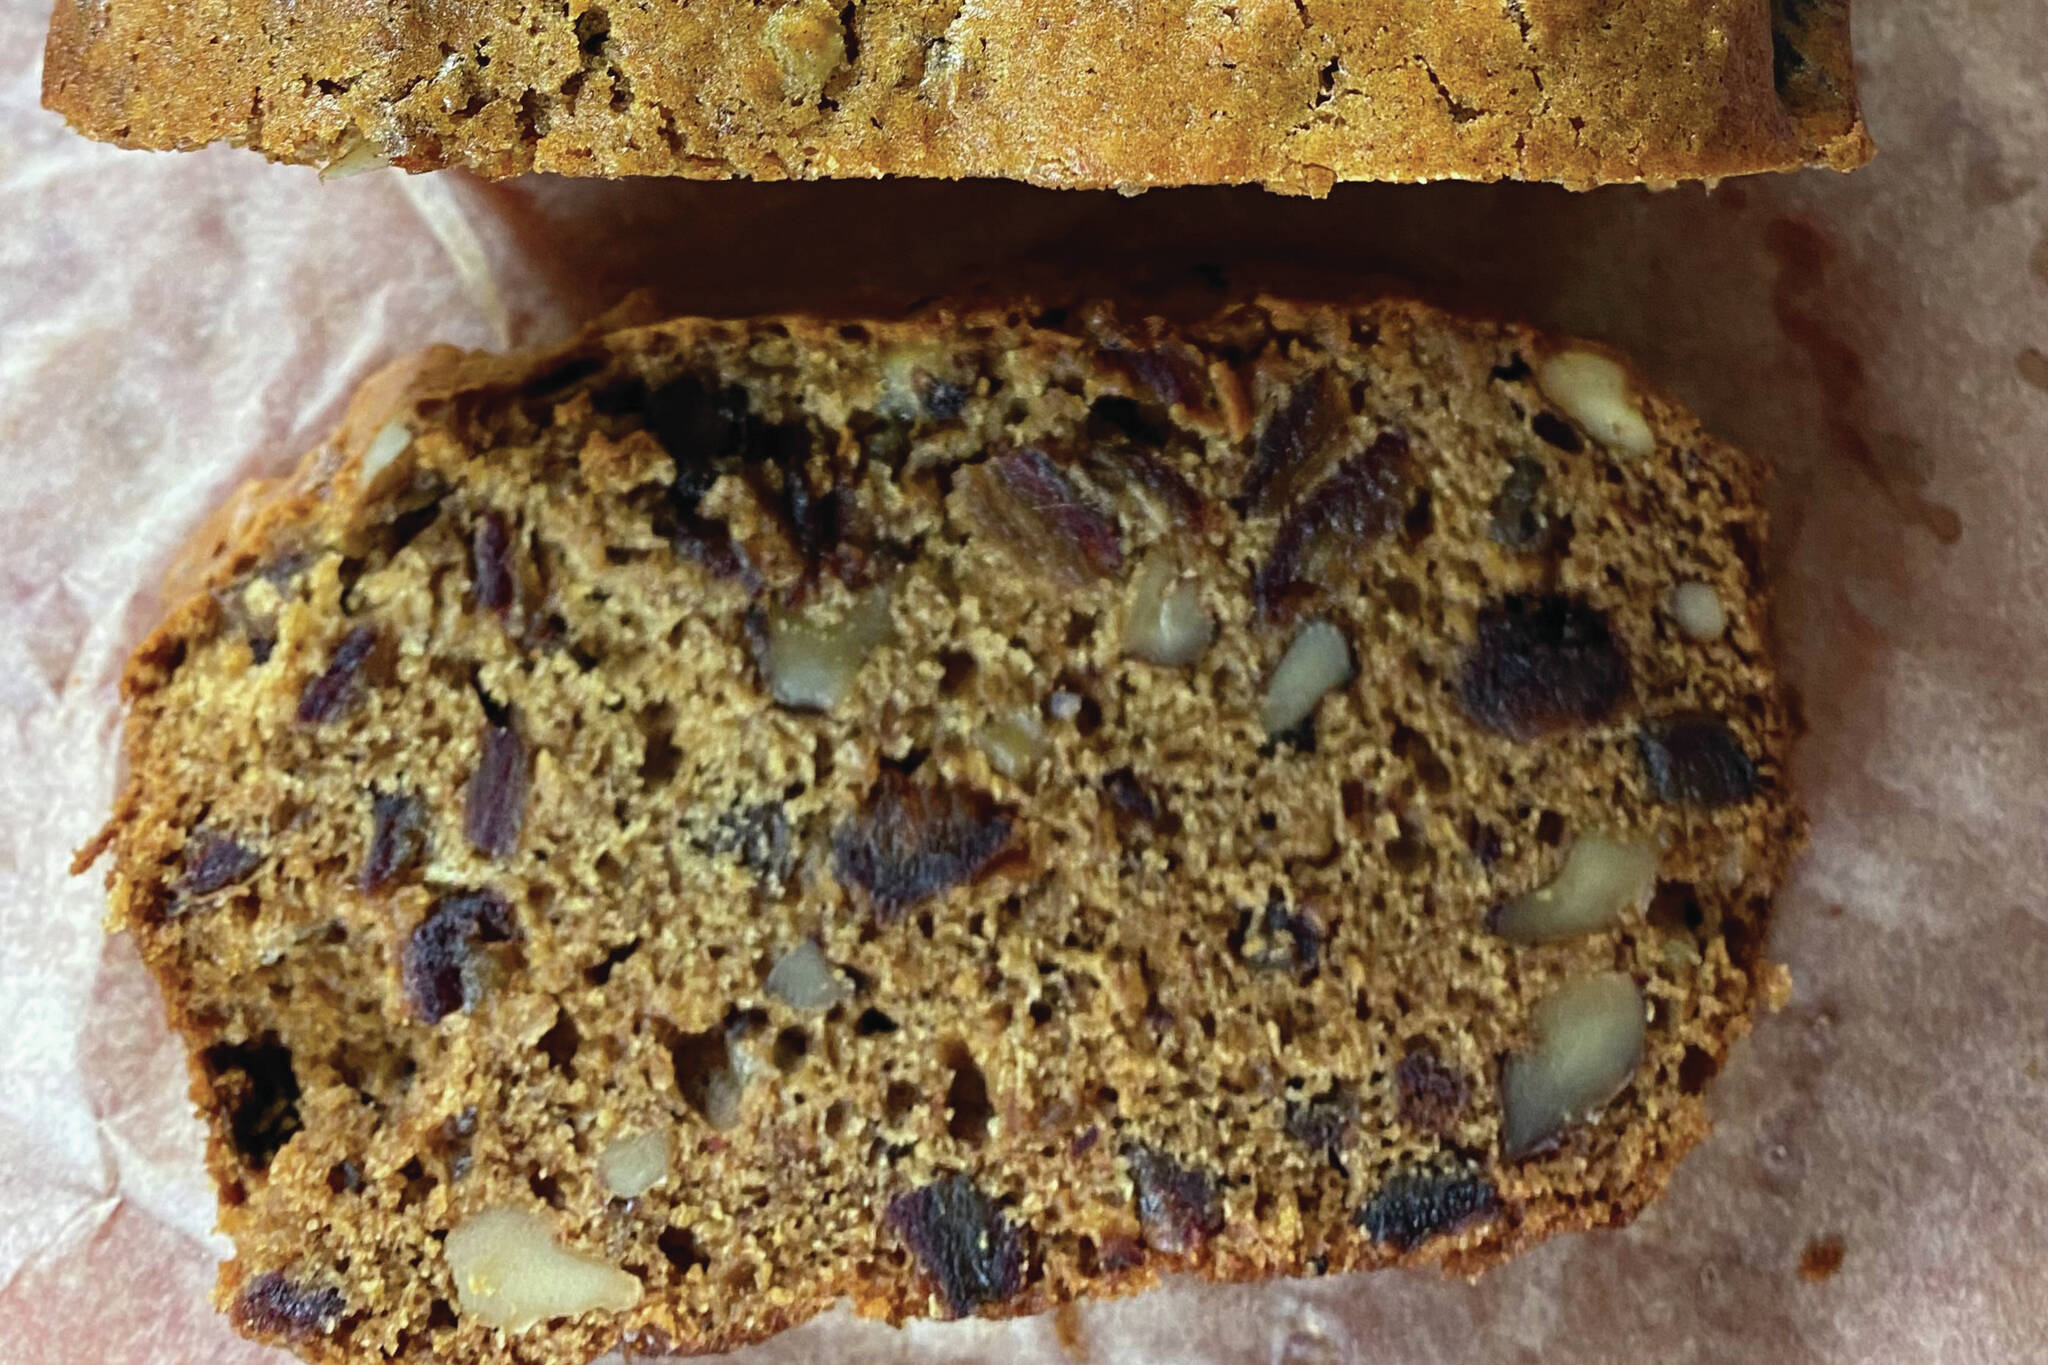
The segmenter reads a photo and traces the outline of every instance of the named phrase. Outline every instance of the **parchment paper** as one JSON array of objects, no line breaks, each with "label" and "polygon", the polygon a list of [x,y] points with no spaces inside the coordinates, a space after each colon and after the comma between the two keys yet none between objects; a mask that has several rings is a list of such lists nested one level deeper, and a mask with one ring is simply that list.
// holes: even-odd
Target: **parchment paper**
[{"label": "parchment paper", "polygon": [[117,666],[157,608],[153,587],[177,544],[238,479],[283,468],[323,434],[351,385],[393,354],[433,341],[492,346],[548,339],[643,284],[673,308],[728,311],[938,292],[1018,258],[1284,262],[1346,274],[1395,270],[1436,292],[1628,347],[1722,433],[1774,459],[1783,646],[1812,730],[1796,765],[1815,824],[1812,848],[1781,906],[1773,944],[1799,981],[1793,1005],[1761,1027],[1711,1094],[1720,1129],[1632,1230],[1561,1240],[1476,1286],[1400,1273],[1226,1290],[1189,1286],[1020,1325],[928,1325],[900,1333],[834,1315],[739,1357],[749,1362],[1199,1362],[1300,1365],[1376,1362],[2010,1362],[2048,1359],[2048,1081],[2048,220],[2048,7],[2039,0],[1859,0],[1859,43],[1879,161],[1865,172],[1574,197],[1534,187],[1344,188],[1322,204],[1237,191],[1064,196],[1000,185],[601,185],[368,175],[332,185],[224,148],[187,157],[123,153],[77,141],[35,106],[44,0],[0,0],[0,909],[0,1365],[220,1365],[281,1359],[237,1340],[205,1305],[219,1243],[179,1058],[129,944],[102,939],[97,880],[66,878],[65,860],[102,820],[115,771]]}]

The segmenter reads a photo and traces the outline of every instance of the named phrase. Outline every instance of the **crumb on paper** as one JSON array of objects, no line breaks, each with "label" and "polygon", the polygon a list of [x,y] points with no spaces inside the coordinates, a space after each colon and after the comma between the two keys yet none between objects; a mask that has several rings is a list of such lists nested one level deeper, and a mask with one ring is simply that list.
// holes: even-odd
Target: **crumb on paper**
[{"label": "crumb on paper", "polygon": [[1800,1279],[1810,1284],[1821,1283],[1833,1277],[1840,1269],[1845,1257],[1845,1246],[1841,1237],[1831,1235],[1810,1240],[1801,1255],[1797,1273]]}]

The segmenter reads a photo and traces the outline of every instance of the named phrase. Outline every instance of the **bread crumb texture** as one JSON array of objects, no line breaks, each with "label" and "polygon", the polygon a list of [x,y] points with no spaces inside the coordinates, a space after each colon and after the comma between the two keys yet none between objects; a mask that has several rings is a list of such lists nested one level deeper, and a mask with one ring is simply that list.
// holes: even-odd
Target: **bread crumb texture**
[{"label": "bread crumb texture", "polygon": [[1251,182],[1316,195],[1342,181],[1525,178],[1581,186],[1620,181],[1669,182],[1813,165],[1853,168],[1871,153],[1855,101],[1847,0],[1263,0],[1087,5],[1058,0],[645,1],[549,0],[301,5],[289,0],[57,0],[45,59],[44,101],[88,135],[133,147],[186,148],[227,139],[279,160],[352,170],[389,163],[415,172],[458,165],[494,178],[535,170],[582,176],[675,175],[697,178],[998,177],[1068,188]]},{"label": "bread crumb texture", "polygon": [[[1700,1092],[1783,978],[1761,955],[1768,904],[1802,829],[1785,784],[1790,721],[1768,657],[1759,469],[1602,351],[1395,300],[1332,308],[1259,298],[1174,325],[1093,307],[935,310],[896,320],[679,321],[592,335],[543,356],[431,354],[371,383],[333,440],[202,541],[198,579],[130,665],[129,778],[107,834],[114,922],[135,937],[187,1042],[228,1236],[219,1300],[242,1330],[318,1360],[578,1364],[614,1346],[710,1351],[762,1338],[845,1298],[875,1317],[1026,1314],[1186,1272],[1230,1281],[1425,1262],[1474,1273],[1548,1236],[1631,1218],[1706,1129]],[[1711,591],[1718,630],[1672,603]]]}]

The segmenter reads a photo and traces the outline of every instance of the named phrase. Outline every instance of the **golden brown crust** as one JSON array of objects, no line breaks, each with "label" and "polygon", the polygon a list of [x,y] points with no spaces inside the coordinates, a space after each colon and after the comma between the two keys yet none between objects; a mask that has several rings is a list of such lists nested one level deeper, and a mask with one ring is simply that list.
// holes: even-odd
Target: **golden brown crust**
[{"label": "golden brown crust", "polygon": [[581,176],[674,175],[692,178],[1003,177],[1063,188],[1249,183],[1318,196],[1340,181],[1523,178],[1580,187],[1619,181],[1668,182],[1816,165],[1850,170],[1871,155],[1855,101],[1846,0],[1515,0],[1447,8],[1436,0],[1268,0],[1068,8],[1027,0],[964,7],[953,0],[893,0],[836,9],[822,0],[750,5],[393,6],[292,6],[280,0],[213,0],[167,8],[156,0],[58,0],[45,59],[44,101],[88,135],[133,147],[188,148],[228,139],[290,163],[395,164],[412,172],[458,165],[491,177],[538,170]]},{"label": "golden brown crust", "polygon": [[[848,1297],[864,1315],[1025,1314],[1185,1272],[1229,1280],[1418,1263],[1472,1275],[1560,1231],[1627,1222],[1708,1129],[1698,1091],[1783,982],[1761,955],[1765,911],[1804,828],[1784,783],[1792,726],[1769,662],[1760,469],[1597,349],[1389,299],[1340,308],[1264,298],[1171,326],[1089,306],[637,326],[523,358],[434,352],[381,374],[294,477],[194,543],[205,569],[130,666],[129,779],[106,835],[115,922],[134,934],[189,1048],[234,1259],[219,1292],[241,1328],[321,1361],[580,1362],[629,1334],[699,1352],[752,1342]],[[1651,1003],[1643,1060],[1607,1111],[1524,1158],[1505,1155],[1496,1066],[1529,1050],[1535,1007],[1566,984],[1622,970]],[[480,1323],[443,1240],[498,1207],[538,1213],[560,1243],[629,1272],[640,1301],[507,1334]],[[1565,670],[1528,695],[1470,692],[1476,621],[1517,592],[1597,612],[1629,663],[1626,696]],[[1659,894],[1609,928],[1550,945],[1504,942],[1489,910],[1555,878],[1574,841],[1601,832],[1657,850]],[[883,583],[894,615],[842,698],[821,712],[780,707],[762,631],[806,601],[844,618]],[[1321,507],[1389,431],[1402,432],[1391,527],[1351,503],[1354,541],[1258,607],[1299,509]],[[1133,663],[1122,612],[1152,556],[1191,565],[1215,639],[1187,670]],[[1355,668],[1297,737],[1258,742],[1259,691],[1307,619],[1340,622]],[[1747,776],[1703,806],[1729,768],[1659,780],[1641,746],[1665,718],[1699,712],[1742,746]],[[465,814],[486,763],[476,726],[520,736],[522,821],[505,844]],[[903,891],[873,815],[906,788],[911,831],[958,822],[961,841],[925,849],[938,886]],[[808,570],[788,470],[849,493],[851,522]],[[674,1145],[665,1184],[619,1199],[601,1171],[619,1139],[658,1130]],[[830,1008],[805,1008],[763,977],[807,936],[844,971]],[[425,839],[377,877],[371,798],[413,798]],[[1681,582],[1709,588],[1726,621],[1688,636],[1667,596]],[[690,461],[736,440],[770,463],[696,481]],[[945,1259],[985,1197],[999,1213],[965,1272]],[[376,634],[359,673],[330,684],[348,639]],[[1307,466],[1256,475],[1291,430]],[[1019,762],[990,736],[1031,708]],[[1352,416],[1301,418],[1314,391]],[[748,500],[780,487],[785,524]]]}]

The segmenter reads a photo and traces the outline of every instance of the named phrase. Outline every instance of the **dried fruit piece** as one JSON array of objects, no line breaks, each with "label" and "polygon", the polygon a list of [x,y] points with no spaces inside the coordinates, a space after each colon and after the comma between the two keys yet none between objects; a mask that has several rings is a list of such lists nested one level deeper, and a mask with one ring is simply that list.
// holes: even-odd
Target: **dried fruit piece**
[{"label": "dried fruit piece", "polygon": [[618,1137],[605,1147],[598,1160],[599,1172],[608,1193],[617,1199],[635,1199],[667,1180],[674,1144],[668,1131],[653,1129],[635,1135]]},{"label": "dried fruit piece", "polygon": [[1224,1222],[1222,1204],[1214,1179],[1206,1173],[1186,1167],[1165,1154],[1143,1146],[1131,1146],[1124,1153],[1132,1175],[1137,1212],[1144,1241],[1152,1250],[1171,1255],[1182,1255],[1198,1250],[1208,1239],[1222,1230]]},{"label": "dried fruit piece", "polygon": [[250,1279],[237,1296],[229,1313],[238,1329],[255,1334],[297,1337],[332,1333],[346,1310],[346,1301],[339,1288],[305,1285],[289,1279],[280,1272],[269,1271]]},{"label": "dried fruit piece", "polygon": [[849,989],[815,940],[804,939],[780,956],[764,981],[769,994],[795,1009],[811,1011],[828,1009],[849,994]]},{"label": "dried fruit piece", "polygon": [[1320,966],[1320,955],[1325,936],[1322,926],[1312,911],[1290,907],[1275,891],[1262,911],[1247,914],[1240,932],[1238,951],[1243,961],[1259,970],[1286,971],[1303,983],[1313,980]]},{"label": "dried fruit piece", "polygon": [[472,847],[489,858],[503,859],[515,851],[523,824],[529,781],[527,752],[522,741],[509,726],[487,725],[482,734],[478,762],[465,796],[465,834]]},{"label": "dried fruit piece", "polygon": [[1168,407],[1179,406],[1191,413],[1205,410],[1210,393],[1206,358],[1188,343],[1161,338],[1147,346],[1120,340],[1106,342],[1102,353],[1126,372],[1133,382],[1157,402]]},{"label": "dried fruit piece", "polygon": [[1489,917],[1489,929],[1508,940],[1528,944],[1547,943],[1597,932],[1616,924],[1628,906],[1646,904],[1655,888],[1658,858],[1655,848],[1589,833],[1578,838],[1569,850],[1563,867],[1553,882],[1495,909]]},{"label": "dried fruit piece", "polygon": [[[1121,498],[1124,505],[1141,514],[1160,533],[1197,531],[1207,520],[1207,507],[1200,493],[1162,455],[1138,443],[1135,438],[1091,445],[1083,456],[1083,468],[1098,487]],[[1108,400],[1099,400],[1094,411],[1100,414]]]},{"label": "dried fruit piece", "polygon": [[1508,476],[1496,494],[1491,505],[1490,533],[1496,543],[1517,554],[1535,554],[1548,549],[1555,539],[1557,529],[1544,502],[1543,493],[1548,473],[1541,462],[1522,456],[1514,461]]},{"label": "dried fruit piece", "polygon": [[1261,721],[1269,738],[1283,735],[1310,718],[1325,693],[1348,682],[1355,671],[1349,644],[1335,625],[1317,620],[1301,628],[1271,675],[1262,706]]},{"label": "dried fruit piece", "polygon": [[1123,561],[1120,535],[1115,520],[1084,496],[1068,476],[1042,449],[1028,447],[991,458],[956,475],[956,483],[975,528],[1002,545],[1023,569],[1046,572],[1065,586],[1078,587],[1118,572]]},{"label": "dried fruit piece", "polygon": [[953,1317],[967,1316],[981,1306],[1008,1300],[1021,1287],[1024,1255],[1021,1234],[965,1174],[953,1174],[890,1201],[886,1221],[902,1237]]},{"label": "dried fruit piece", "polygon": [[1409,442],[1404,431],[1384,430],[1365,451],[1347,459],[1284,516],[1267,562],[1253,578],[1252,597],[1262,616],[1272,617],[1308,586],[1334,586],[1339,566],[1351,560],[1368,545],[1401,524],[1406,511],[1410,475]]},{"label": "dried fruit piece", "polygon": [[1637,736],[1637,748],[1655,796],[1663,802],[1713,808],[1741,804],[1755,796],[1760,784],[1758,770],[1739,740],[1720,718],[1701,713],[1687,713],[1646,720]]},{"label": "dried fruit piece", "polygon": [[1544,999],[1531,1015],[1534,1049],[1506,1057],[1502,1067],[1502,1157],[1519,1161],[1546,1148],[1563,1130],[1605,1104],[1628,1083],[1642,1057],[1645,1031],[1643,998],[1633,979],[1623,973],[1603,972],[1568,983]]},{"label": "dried fruit piece", "polygon": [[1622,366],[1608,357],[1591,351],[1569,350],[1546,357],[1537,365],[1536,380],[1545,394],[1600,442],[1630,455],[1647,456],[1655,450],[1657,441],[1632,397],[1629,376]]},{"label": "dried fruit piece", "polygon": [[1514,594],[1491,602],[1478,613],[1476,638],[1458,679],[1458,693],[1464,712],[1478,726],[1525,743],[1565,728],[1592,725],[1610,716],[1629,692],[1629,666],[1602,613],[1576,597]]},{"label": "dried fruit piece", "polygon": [[1339,435],[1349,418],[1335,375],[1326,369],[1302,380],[1258,434],[1252,462],[1240,495],[1252,515],[1275,515],[1291,502],[1302,481],[1312,472],[1315,461]]},{"label": "dried fruit piece", "polygon": [[361,625],[352,629],[335,648],[324,671],[307,682],[301,692],[297,708],[297,718],[301,723],[318,724],[333,720],[352,706],[360,694],[362,670],[379,643],[379,634],[375,626]]},{"label": "dried fruit piece", "polygon": [[775,613],[768,618],[763,639],[757,650],[757,659],[770,693],[778,703],[792,708],[828,711],[846,697],[865,659],[894,634],[888,590],[879,586],[859,595],[844,614],[832,619],[814,611],[798,615]]},{"label": "dried fruit piece", "polygon": [[477,945],[509,941],[514,930],[510,905],[492,891],[462,891],[441,897],[411,934],[403,956],[402,975],[406,997],[420,1020],[432,1025],[452,1013],[472,1009],[487,989],[490,971]]},{"label": "dried fruit piece", "polygon": [[473,597],[477,608],[504,616],[515,598],[516,575],[512,561],[512,542],[510,528],[504,516],[496,511],[487,511],[478,518],[471,536],[471,568]]},{"label": "dried fruit piece", "polygon": [[1361,1107],[1355,1091],[1350,1085],[1339,1083],[1320,1095],[1289,1103],[1283,1128],[1287,1134],[1310,1149],[1335,1155],[1349,1143],[1358,1122]]},{"label": "dried fruit piece", "polygon": [[1374,1241],[1404,1253],[1434,1237],[1456,1232],[1497,1216],[1501,1207],[1494,1185],[1482,1175],[1467,1171],[1423,1169],[1392,1175],[1357,1212],[1356,1221]]},{"label": "dried fruit piece", "polygon": [[1172,556],[1156,549],[1143,560],[1134,576],[1124,630],[1124,651],[1135,658],[1163,667],[1184,667],[1198,660],[1214,640],[1215,627],[1202,605],[1198,586],[1192,577],[1183,577]]},{"label": "dried fruit piece", "polygon": [[1426,1042],[1413,1044],[1396,1066],[1399,1117],[1404,1124],[1438,1135],[1446,1135],[1455,1128],[1469,1099],[1470,1084],[1462,1072],[1442,1060],[1434,1046]]},{"label": "dried fruit piece", "polygon": [[834,837],[834,871],[840,882],[864,890],[880,923],[894,923],[914,904],[976,878],[1010,846],[1013,818],[982,792],[940,781],[919,782],[891,769],[879,778],[862,809],[842,823]]},{"label": "dried fruit piece", "polygon": [[423,803],[407,792],[376,793],[372,807],[372,833],[357,883],[364,892],[373,893],[383,888],[419,861],[425,851],[429,814]]},{"label": "dried fruit piece", "polygon": [[644,1291],[638,1278],[597,1258],[559,1246],[547,1218],[526,1210],[496,1206],[470,1215],[448,1232],[443,1248],[461,1311],[485,1326],[517,1334],[548,1320],[599,1311],[622,1312],[637,1305]]},{"label": "dried fruit piece", "polygon": [[209,895],[247,878],[263,862],[263,855],[223,832],[209,831],[194,831],[187,844],[184,861],[184,872],[178,888],[181,895],[192,897]]}]

